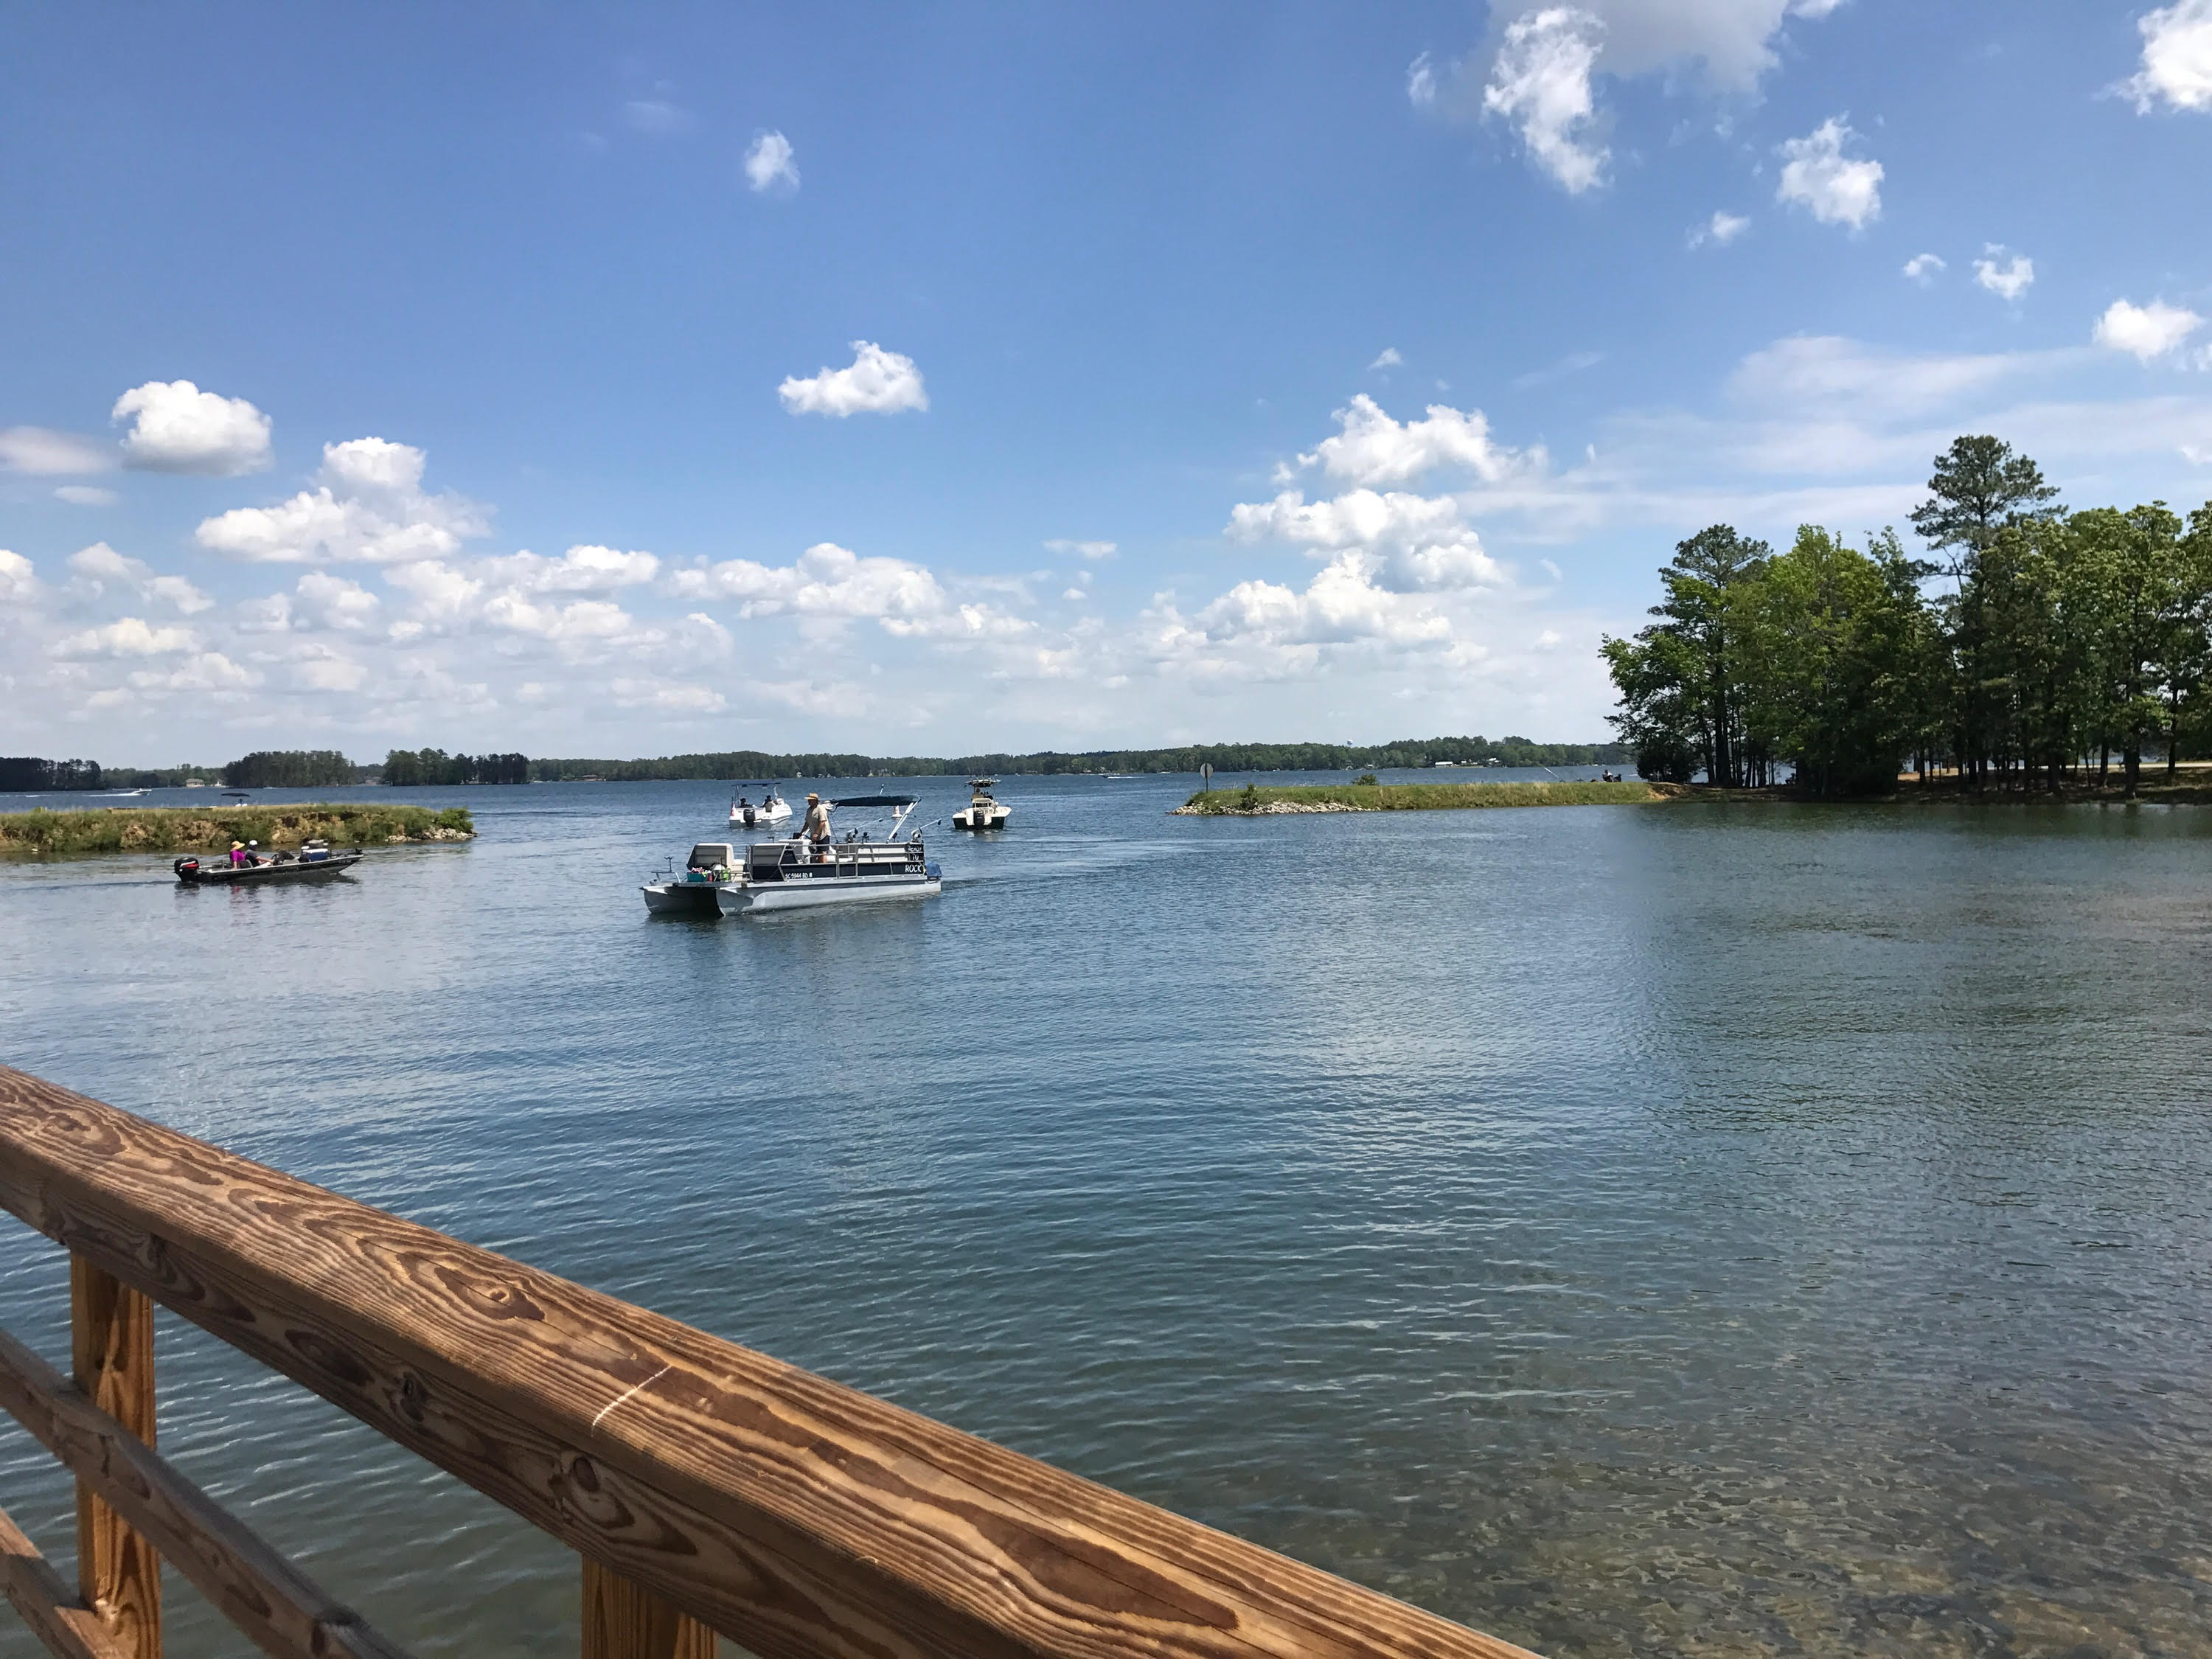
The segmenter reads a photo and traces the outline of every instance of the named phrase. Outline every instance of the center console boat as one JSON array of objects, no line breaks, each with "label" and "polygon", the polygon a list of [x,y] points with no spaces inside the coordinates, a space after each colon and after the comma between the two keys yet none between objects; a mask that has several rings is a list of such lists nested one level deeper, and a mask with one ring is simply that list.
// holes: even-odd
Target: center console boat
[{"label": "center console boat", "polygon": [[772,785],[765,787],[760,802],[756,805],[748,791],[732,804],[728,825],[732,830],[771,826],[787,820],[793,816],[793,809]]}]

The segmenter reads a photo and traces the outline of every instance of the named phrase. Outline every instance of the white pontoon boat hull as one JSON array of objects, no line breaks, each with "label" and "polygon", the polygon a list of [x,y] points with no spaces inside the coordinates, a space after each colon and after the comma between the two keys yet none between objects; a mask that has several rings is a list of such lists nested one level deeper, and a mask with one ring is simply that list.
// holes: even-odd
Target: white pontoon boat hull
[{"label": "white pontoon boat hull", "polygon": [[675,881],[642,884],[641,890],[649,913],[714,916],[720,914],[718,895],[738,884]]},{"label": "white pontoon boat hull", "polygon": [[918,876],[793,876],[787,870],[784,879],[774,882],[731,884],[718,890],[720,913],[727,916],[839,904],[935,896],[941,892],[941,878],[933,872]]}]

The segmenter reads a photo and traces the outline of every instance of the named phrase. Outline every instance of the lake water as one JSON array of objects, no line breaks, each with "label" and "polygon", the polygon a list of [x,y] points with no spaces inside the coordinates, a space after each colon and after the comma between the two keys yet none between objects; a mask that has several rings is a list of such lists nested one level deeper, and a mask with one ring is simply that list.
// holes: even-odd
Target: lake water
[{"label": "lake water", "polygon": [[[1607,808],[1206,821],[1164,817],[1194,780],[1010,779],[1011,829],[986,845],[933,832],[946,890],[931,901],[722,923],[647,918],[636,881],[718,826],[728,793],[713,783],[392,792],[477,812],[477,843],[379,852],[355,882],[258,891],[179,890],[153,858],[0,865],[0,1057],[27,1070],[846,1382],[1549,1654],[2212,1655],[2212,813],[2183,808]],[[424,1655],[573,1651],[575,1559],[489,1504],[165,1313],[160,1322],[162,1446],[337,1591]],[[0,1217],[0,1322],[65,1360],[65,1266],[58,1249]],[[68,1484],[12,1423],[0,1435],[0,1500],[53,1556],[71,1553]],[[244,1645],[171,1574],[172,1656],[236,1652]],[[919,780],[927,819],[957,804],[958,780]],[[34,1651],[10,1624],[0,1656]]]}]

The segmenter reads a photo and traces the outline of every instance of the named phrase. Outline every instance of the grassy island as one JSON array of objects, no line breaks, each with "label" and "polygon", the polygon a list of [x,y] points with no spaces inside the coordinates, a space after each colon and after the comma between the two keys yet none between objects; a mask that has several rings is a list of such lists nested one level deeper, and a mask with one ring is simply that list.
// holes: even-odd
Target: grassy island
[{"label": "grassy island", "polygon": [[1383,785],[1357,783],[1340,785],[1279,787],[1249,785],[1242,788],[1201,791],[1173,812],[1180,815],[1259,816],[1328,812],[1408,811],[1528,806],[1645,804],[1667,799],[1680,791],[1638,781],[1618,782],[1561,781]]},{"label": "grassy island", "polygon": [[318,836],[336,845],[368,847],[412,842],[466,841],[475,835],[471,816],[465,807],[436,811],[421,806],[342,804],[295,804],[206,810],[196,807],[100,809],[60,812],[40,810],[0,816],[0,852],[50,856],[129,852],[158,853],[225,851],[234,841],[258,841],[263,848],[293,848]]}]

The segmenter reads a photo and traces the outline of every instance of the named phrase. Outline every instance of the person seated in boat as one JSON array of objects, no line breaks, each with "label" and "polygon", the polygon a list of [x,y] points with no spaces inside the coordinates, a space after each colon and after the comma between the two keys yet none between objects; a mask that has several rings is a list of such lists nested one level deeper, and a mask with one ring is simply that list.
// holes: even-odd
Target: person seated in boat
[{"label": "person seated in boat", "polygon": [[228,857],[230,865],[234,868],[245,866],[248,860],[244,844],[237,841],[234,841],[231,845]]},{"label": "person seated in boat", "polygon": [[830,822],[830,809],[817,793],[810,792],[807,798],[808,806],[804,831],[811,844],[817,862],[828,861],[832,836]]}]

